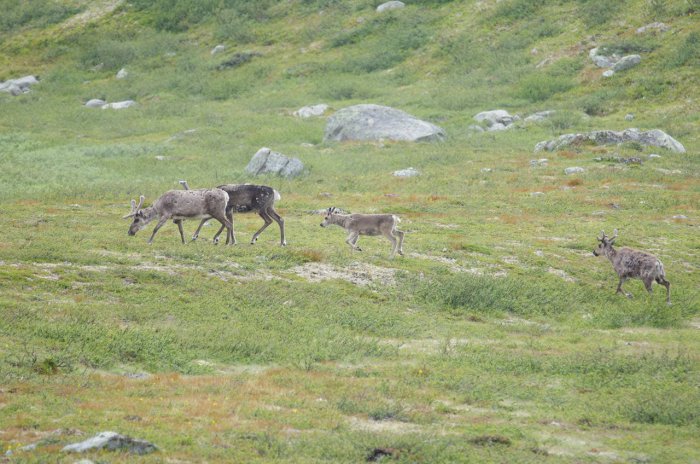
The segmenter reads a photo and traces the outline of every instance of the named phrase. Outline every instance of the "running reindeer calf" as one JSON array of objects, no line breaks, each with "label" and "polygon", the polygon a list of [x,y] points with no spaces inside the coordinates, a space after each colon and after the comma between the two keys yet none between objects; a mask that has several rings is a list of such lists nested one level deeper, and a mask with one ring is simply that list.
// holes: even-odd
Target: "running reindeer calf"
[{"label": "running reindeer calf", "polygon": [[145,197],[141,195],[137,206],[135,200],[131,200],[131,212],[123,218],[134,217],[133,221],[127,234],[133,236],[150,222],[157,218],[159,219],[148,242],[150,245],[158,230],[170,219],[177,224],[182,242],[185,243],[182,225],[182,220],[198,218],[216,218],[227,230],[226,244],[231,243],[233,238],[233,226],[226,216],[226,206],[228,202],[228,195],[225,191],[217,189],[202,189],[198,190],[171,190],[165,193],[155,201],[151,207],[141,209]]},{"label": "running reindeer calf", "polygon": [[617,293],[622,293],[631,298],[631,294],[626,292],[622,289],[622,285],[628,278],[638,278],[642,280],[647,291],[652,295],[652,284],[654,281],[666,287],[667,296],[666,298],[667,304],[671,305],[670,296],[670,284],[666,279],[663,265],[659,259],[648,253],[628,248],[622,248],[616,251],[612,246],[619,232],[615,228],[613,237],[607,237],[603,231],[597,240],[600,242],[598,246],[593,252],[594,256],[604,255],[610,260],[619,277],[619,282],[617,288]]},{"label": "running reindeer calf", "polygon": [[[278,225],[280,229],[281,239],[281,245],[286,246],[284,223],[284,219],[278,214],[274,208],[274,203],[282,198],[280,194],[277,190],[270,187],[262,185],[242,184],[224,184],[216,188],[228,193],[228,201],[226,209],[226,217],[231,223],[233,229],[233,212],[245,213],[246,212],[257,212],[265,222],[263,226],[254,234],[251,240],[251,245],[255,243],[258,237],[274,220]],[[191,240],[196,240],[202,227],[209,218],[203,218],[193,236]],[[219,236],[223,230],[223,225],[214,236],[214,241],[217,241]],[[189,189],[187,182],[181,179],[180,183],[186,191]],[[232,228],[233,243],[236,244],[235,235]]]},{"label": "running reindeer calf", "polygon": [[404,232],[397,229],[397,225],[400,221],[398,216],[390,214],[339,214],[336,208],[328,208],[324,220],[319,226],[326,227],[329,225],[337,225],[345,229],[348,233],[346,241],[353,250],[361,251],[361,248],[356,245],[360,235],[374,236],[379,235],[383,235],[392,243],[393,247],[390,257],[394,256],[396,252],[403,256],[402,246],[404,237]]}]

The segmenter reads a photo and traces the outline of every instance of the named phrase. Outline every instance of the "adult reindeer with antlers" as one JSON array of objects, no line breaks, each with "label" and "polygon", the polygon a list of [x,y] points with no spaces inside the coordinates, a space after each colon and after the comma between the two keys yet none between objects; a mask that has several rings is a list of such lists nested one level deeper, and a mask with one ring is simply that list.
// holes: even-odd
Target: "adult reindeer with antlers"
[{"label": "adult reindeer with antlers", "polygon": [[219,221],[227,230],[226,244],[233,244],[233,226],[226,216],[226,208],[229,198],[225,191],[218,189],[200,189],[196,190],[171,190],[165,193],[156,200],[151,207],[141,208],[145,197],[141,195],[137,206],[135,200],[131,200],[132,211],[123,218],[134,217],[128,233],[132,237],[154,219],[158,218],[158,222],[153,231],[148,243],[151,244],[157,231],[171,218],[178,227],[182,242],[185,243],[182,225],[182,220],[189,219],[213,218]]}]

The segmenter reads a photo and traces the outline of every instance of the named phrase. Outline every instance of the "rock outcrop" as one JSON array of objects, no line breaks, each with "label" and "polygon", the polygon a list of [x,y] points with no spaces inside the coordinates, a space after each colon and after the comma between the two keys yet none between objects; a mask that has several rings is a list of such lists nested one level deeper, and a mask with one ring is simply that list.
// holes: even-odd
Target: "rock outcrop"
[{"label": "rock outcrop", "polygon": [[638,129],[633,128],[622,131],[612,131],[608,130],[594,131],[588,133],[566,134],[552,140],[539,142],[535,147],[534,151],[537,152],[542,150],[551,151],[558,150],[566,147],[586,144],[603,145],[620,144],[626,142],[636,142],[643,145],[661,147],[677,153],[685,153],[685,149],[683,145],[672,137],[661,130],[657,129],[646,131],[641,131]]},{"label": "rock outcrop", "polygon": [[375,141],[382,140],[405,141],[441,141],[446,137],[443,129],[435,125],[417,118],[405,112],[389,107],[371,104],[361,104],[344,108],[333,114],[327,121],[324,136],[324,141]]}]

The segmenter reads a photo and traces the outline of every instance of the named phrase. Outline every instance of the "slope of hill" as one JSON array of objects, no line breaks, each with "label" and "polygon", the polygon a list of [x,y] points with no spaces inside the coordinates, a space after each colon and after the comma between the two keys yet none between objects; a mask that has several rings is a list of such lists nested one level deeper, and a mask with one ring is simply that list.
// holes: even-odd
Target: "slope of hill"
[{"label": "slope of hill", "polygon": [[[378,13],[376,0],[155,0],[31,0],[2,4],[0,19],[0,82],[31,74],[41,78],[26,94],[0,93],[0,206],[4,224],[0,250],[0,450],[20,463],[63,460],[62,446],[108,429],[154,442],[161,451],[139,458],[144,462],[354,462],[382,460],[405,462],[688,462],[700,459],[696,443],[700,421],[699,364],[700,138],[700,25],[698,0],[533,0],[407,1],[404,8]],[[285,220],[289,245],[283,248],[273,224],[253,247],[246,243],[263,222],[256,215],[236,214],[237,247],[212,246],[213,227],[205,227],[198,241],[182,245],[175,225],[166,224],[149,246],[145,233],[127,237],[129,201],[143,194],[148,205],[183,178],[194,188],[245,182],[269,184],[282,193],[276,207]],[[326,117],[359,102],[391,106],[444,128],[445,142],[324,142]],[[638,279],[624,284],[633,300],[614,293],[618,280],[608,260],[591,255],[599,232],[619,229],[618,244],[651,251],[664,262],[674,305],[666,306],[663,288],[648,296]],[[341,229],[320,228],[318,211],[332,206],[348,211],[399,214],[405,231],[404,258],[388,259],[389,243],[380,238],[361,238],[362,252],[350,252]],[[636,142],[600,146],[584,143],[555,151],[533,153],[536,143],[566,134],[631,128],[663,130],[685,146],[685,154]],[[306,167],[300,178],[250,177],[243,168],[262,146],[300,159]],[[603,57],[641,56],[638,65],[606,77],[590,55],[593,48]],[[497,108],[520,118],[508,130],[492,131],[473,116]],[[324,116],[301,119],[292,113],[317,102],[331,107]],[[85,107],[90,99],[137,102],[122,110]],[[87,453],[92,461],[129,462],[130,454]],[[401,179],[392,172],[410,167],[421,175]],[[539,111],[555,111],[536,123],[524,119]]]}]

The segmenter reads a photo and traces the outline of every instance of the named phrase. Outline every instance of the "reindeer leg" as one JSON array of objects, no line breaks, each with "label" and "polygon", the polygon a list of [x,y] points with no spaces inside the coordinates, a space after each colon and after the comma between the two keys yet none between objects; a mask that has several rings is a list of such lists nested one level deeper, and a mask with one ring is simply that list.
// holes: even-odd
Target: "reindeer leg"
[{"label": "reindeer leg", "polygon": [[183,230],[182,221],[181,219],[178,219],[173,221],[176,225],[177,223],[178,228],[181,238],[182,243],[185,244],[184,234]]},{"label": "reindeer leg", "polygon": [[[226,219],[231,223],[231,229],[227,231],[226,245],[230,243],[234,245],[236,244],[235,236],[233,232],[233,224],[232,209],[227,208],[226,213]],[[222,222],[222,225],[218,231],[215,235],[213,239],[214,243],[217,244],[219,240],[219,236],[223,230],[227,226]],[[219,218],[220,223],[222,221]]]},{"label": "reindeer leg", "polygon": [[264,224],[253,236],[250,243],[251,245],[255,243],[258,237],[272,222],[272,220],[269,215],[265,212],[261,210],[258,213],[265,222]]},{"label": "reindeer leg", "polygon": [[667,296],[666,301],[668,305],[671,305],[670,296],[670,282],[669,282],[664,278],[662,277],[657,280],[658,283],[662,285],[666,288]]},{"label": "reindeer leg", "polygon": [[153,239],[157,232],[170,218],[166,216],[162,217],[164,218],[161,218],[155,227],[149,240],[148,239],[148,244],[152,244]]},{"label": "reindeer leg", "polygon": [[281,245],[286,247],[287,241],[286,243],[284,224],[284,219],[271,207],[267,212],[270,217],[277,222],[280,229],[281,239]]},{"label": "reindeer leg", "polygon": [[393,235],[391,231],[390,230],[389,234],[385,235],[387,238],[392,244],[392,251],[390,255],[390,259],[394,257],[396,253],[398,245],[398,241],[397,240]]},{"label": "reindeer leg", "polygon": [[203,218],[200,223],[192,237],[192,241],[194,241],[197,239],[201,229],[206,222],[212,218]]},{"label": "reindeer leg", "polygon": [[404,232],[397,229],[395,229],[394,232],[398,235],[399,239],[398,252],[399,255],[403,256],[403,252],[402,248],[404,237]]},{"label": "reindeer leg", "polygon": [[362,251],[361,247],[356,246],[357,241],[359,237],[359,233],[357,232],[351,232],[346,239],[346,243],[350,245],[352,249],[358,251]]},{"label": "reindeer leg", "polygon": [[632,296],[630,293],[626,292],[622,289],[622,284],[628,279],[624,277],[620,277],[620,278],[616,293],[622,293],[628,298],[632,298]]}]

